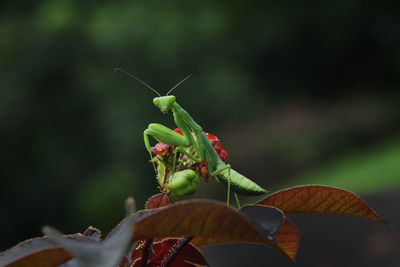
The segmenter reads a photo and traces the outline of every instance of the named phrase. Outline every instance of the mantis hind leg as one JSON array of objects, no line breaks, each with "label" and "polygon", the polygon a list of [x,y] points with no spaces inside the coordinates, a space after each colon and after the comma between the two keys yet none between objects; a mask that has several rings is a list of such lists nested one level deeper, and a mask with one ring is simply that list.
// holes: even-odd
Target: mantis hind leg
[{"label": "mantis hind leg", "polygon": [[[228,164],[224,166],[223,167],[218,169],[211,174],[214,176],[220,174],[222,171],[227,170],[228,170],[228,177],[227,194],[227,205],[231,204],[230,203],[230,197],[231,179],[231,168],[230,164]],[[234,194],[237,206],[240,208],[240,203],[237,195],[234,191]]]},{"label": "mantis hind leg", "polygon": [[234,192],[235,200],[236,200],[236,204],[239,210],[241,207],[240,202],[237,194],[235,193],[237,192]]}]

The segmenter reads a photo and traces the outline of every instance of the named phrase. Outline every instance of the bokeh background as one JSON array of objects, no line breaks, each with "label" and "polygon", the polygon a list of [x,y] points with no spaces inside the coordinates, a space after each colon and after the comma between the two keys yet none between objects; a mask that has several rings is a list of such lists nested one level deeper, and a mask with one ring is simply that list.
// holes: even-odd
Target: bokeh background
[{"label": "bokeh background", "polygon": [[[360,194],[386,219],[392,222],[392,228],[365,220],[336,216],[291,216],[299,226],[302,236],[297,266],[399,266],[399,229],[400,157],[400,8],[394,1],[329,0],[325,1],[149,1],[40,0],[36,1],[1,1],[0,6],[0,137],[1,153],[0,184],[1,215],[0,226],[0,251],[28,238],[40,235],[42,225],[51,225],[66,233],[82,232],[89,224],[98,227],[106,233],[123,218],[125,197],[134,196],[139,209],[158,188],[148,154],[144,148],[142,132],[150,122],[159,122],[174,128],[171,114],[163,115],[152,104],[153,93],[128,77],[112,71],[114,67],[121,67],[141,78],[163,93],[189,74],[193,76],[173,92],[179,103],[208,131],[217,135],[229,154],[228,160],[234,168],[272,191],[293,185],[315,183],[342,187]],[[263,266],[267,265],[293,266],[287,259],[268,248],[255,246],[218,245],[204,250],[211,266]],[[200,187],[199,196],[224,197],[224,188],[211,182]]]}]

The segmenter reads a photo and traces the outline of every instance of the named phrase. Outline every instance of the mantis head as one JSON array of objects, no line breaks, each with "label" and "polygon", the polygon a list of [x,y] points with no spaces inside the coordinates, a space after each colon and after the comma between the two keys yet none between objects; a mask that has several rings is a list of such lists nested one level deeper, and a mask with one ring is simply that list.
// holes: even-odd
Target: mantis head
[{"label": "mantis head", "polygon": [[167,96],[162,96],[154,98],[153,101],[154,105],[160,108],[161,112],[166,113],[167,113],[171,106],[175,103],[176,99],[176,97],[172,95],[165,95]]}]

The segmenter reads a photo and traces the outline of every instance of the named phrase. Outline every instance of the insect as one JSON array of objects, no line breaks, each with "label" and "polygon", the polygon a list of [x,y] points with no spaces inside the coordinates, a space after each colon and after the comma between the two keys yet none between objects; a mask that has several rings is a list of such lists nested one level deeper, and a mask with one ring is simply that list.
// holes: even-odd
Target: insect
[{"label": "insect", "polygon": [[[178,104],[174,95],[169,95],[173,90],[191,76],[187,77],[171,88],[165,96],[161,96],[157,91],[150,86],[133,75],[117,67],[116,71],[120,71],[130,76],[157,94],[158,96],[153,99],[154,105],[160,109],[162,113],[166,114],[168,110],[172,110],[175,123],[182,133],[182,135],[161,124],[155,123],[151,123],[144,132],[144,145],[152,158],[149,136],[151,136],[158,141],[175,147],[172,169],[175,170],[176,160],[176,156],[178,152],[186,156],[192,160],[199,163],[203,162],[207,162],[207,168],[208,172],[216,181],[224,184],[227,188],[227,203],[229,203],[230,190],[241,195],[262,195],[267,191],[243,175],[232,169],[230,165],[223,162],[219,157],[200,125]],[[190,146],[195,150],[195,156],[185,150]]]}]

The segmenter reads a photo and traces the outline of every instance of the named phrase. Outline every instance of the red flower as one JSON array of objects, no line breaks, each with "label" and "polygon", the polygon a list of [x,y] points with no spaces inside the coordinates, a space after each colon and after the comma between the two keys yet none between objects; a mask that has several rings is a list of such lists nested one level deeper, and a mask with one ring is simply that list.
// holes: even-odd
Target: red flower
[{"label": "red flower", "polygon": [[208,164],[205,160],[204,162],[202,162],[198,165],[197,169],[197,173],[203,178],[204,178],[204,179],[207,184],[209,176],[208,173]]},{"label": "red flower", "polygon": [[182,131],[178,128],[175,128],[174,131],[182,135],[183,135]]},{"label": "red flower", "polygon": [[213,145],[214,145],[218,142],[219,142],[218,136],[217,138],[215,135],[205,132],[204,132],[212,144]]},{"label": "red flower", "polygon": [[[213,146],[222,161],[226,162],[228,154],[223,148],[219,141],[219,138],[216,136],[210,133],[204,132],[207,137]],[[174,131],[182,135],[183,135],[180,129],[179,128],[175,128]],[[201,175],[200,172],[199,174]]]},{"label": "red flower", "polygon": [[228,154],[223,148],[221,144],[218,141],[214,146],[214,148],[218,154],[220,158],[223,162],[226,162]]},{"label": "red flower", "polygon": [[157,143],[155,146],[150,148],[153,153],[159,155],[165,155],[168,151],[170,147],[170,145],[162,143]]}]

